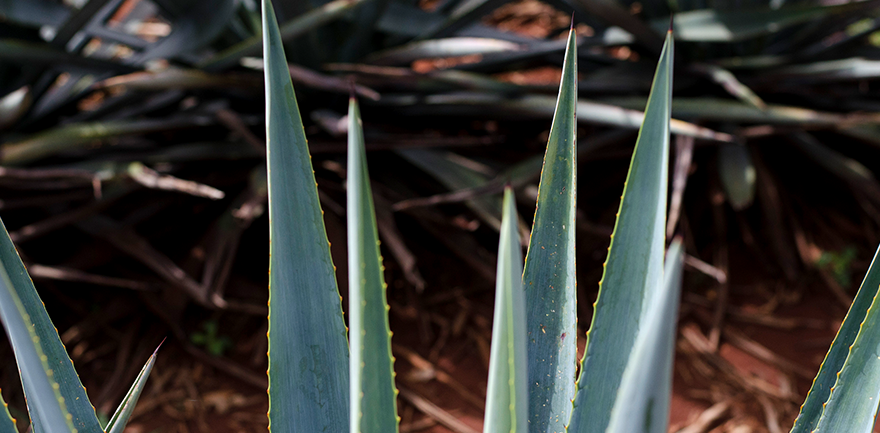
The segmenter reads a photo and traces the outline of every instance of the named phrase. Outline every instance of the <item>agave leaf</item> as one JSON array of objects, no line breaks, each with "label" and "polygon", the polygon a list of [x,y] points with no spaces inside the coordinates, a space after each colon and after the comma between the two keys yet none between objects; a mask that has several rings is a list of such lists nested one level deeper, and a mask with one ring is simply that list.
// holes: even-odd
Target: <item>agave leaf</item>
[{"label": "agave leaf", "polygon": [[[508,182],[515,187],[519,187],[523,186],[537,178],[541,175],[544,162],[545,155],[537,154],[510,166],[502,171],[495,179],[495,181],[504,181]],[[625,140],[631,139],[634,134],[628,130],[613,130],[600,134],[598,134],[585,143],[577,144],[575,159],[579,159],[583,156],[597,149],[611,145],[621,143]]]},{"label": "agave leaf", "polygon": [[257,75],[232,74],[211,74],[200,70],[190,69],[169,68],[164,70],[139,72],[111,77],[96,83],[94,87],[98,89],[113,91],[127,90],[140,91],[159,91],[173,89],[203,89],[218,88],[222,89],[235,88],[259,88],[262,84]]},{"label": "agave leaf", "polygon": [[148,378],[155,363],[158,350],[161,346],[161,342],[138,375],[132,386],[126,394],[122,401],[104,429],[108,433],[122,433],[131,416],[133,413],[139,397],[145,386]]},{"label": "agave leaf", "polygon": [[68,44],[74,36],[84,30],[87,30],[83,33],[88,33],[87,26],[92,19],[108,2],[108,0],[91,0],[72,12],[62,24],[55,28],[54,35],[51,40],[51,44],[60,49],[65,50],[68,48]]},{"label": "agave leaf", "polygon": [[18,433],[18,430],[16,426],[16,420],[10,415],[7,404],[0,394],[0,433]]},{"label": "agave leaf", "polygon": [[132,60],[140,64],[152,59],[169,59],[206,46],[217,38],[220,33],[225,29],[235,13],[239,2],[234,0],[214,0],[189,3],[189,8],[185,13],[174,20],[171,33],[135,56]]},{"label": "agave leaf", "polygon": [[24,164],[65,151],[81,148],[99,141],[119,136],[140,134],[199,126],[209,124],[208,120],[198,117],[189,118],[144,120],[134,120],[81,123],[66,125],[36,134],[23,140],[5,143],[0,146],[0,163],[7,165],[17,165]]},{"label": "agave leaf", "polygon": [[[284,24],[280,31],[280,40],[289,41],[338,18],[348,11],[370,0],[334,0],[303,14]],[[236,66],[243,57],[260,55],[261,36],[253,36],[219,53],[200,65],[199,68],[208,71],[216,71]]]},{"label": "agave leaf", "polygon": [[611,415],[611,420],[605,433],[628,433],[632,432],[655,433],[667,433],[671,394],[677,314],[681,285],[683,257],[682,244],[675,240],[668,249],[663,279],[655,282],[655,299],[647,309],[635,344],[625,370]]},{"label": "agave leaf", "polygon": [[496,291],[488,384],[483,433],[528,432],[528,413],[527,360],[525,312],[525,295],[522,282],[522,251],[517,229],[518,225],[516,210],[512,189],[507,187],[504,194],[504,212],[499,244],[499,248],[496,283]]},{"label": "agave leaf", "polygon": [[[832,14],[854,9],[854,5],[850,5],[826,6],[802,5],[790,6],[774,9],[768,7],[746,10],[724,11],[713,9],[694,10],[675,14],[673,28],[677,40],[703,42],[735,42],[766,34],[775,33],[793,25],[802,23]],[[668,22],[664,19],[659,19],[652,22],[652,26],[656,29],[666,28]]]},{"label": "agave leaf", "polygon": [[[492,115],[515,118],[528,117],[544,117],[551,118],[555,112],[556,99],[547,95],[529,94],[514,98],[510,98],[494,93],[469,93],[429,95],[423,98],[384,96],[378,104],[406,106],[406,114],[452,115],[457,116],[469,115],[484,116],[488,113]],[[580,99],[577,104],[578,122],[584,124],[602,124],[637,129],[643,124],[645,117],[644,113],[632,108],[645,106],[645,98],[610,98],[602,102],[597,102]],[[732,142],[733,136],[672,118],[670,125],[672,133],[710,140]],[[747,115],[757,119],[768,116],[753,108],[736,101],[709,100],[737,104],[736,108],[745,107]],[[700,118],[699,107],[705,100],[700,100],[688,105],[686,113]],[[840,116],[823,114],[817,117],[830,123],[841,121]],[[790,108],[804,114],[807,119],[816,118],[814,111]]]},{"label": "agave leaf", "polygon": [[351,98],[349,107],[348,146],[348,188],[347,201],[349,277],[349,317],[351,354],[350,365],[350,408],[351,432],[376,433],[398,432],[398,423],[390,333],[382,259],[380,255],[377,225],[369,179],[361,119],[356,99]]},{"label": "agave leaf", "polygon": [[[436,179],[449,189],[454,191],[482,186],[489,180],[488,176],[462,164],[451,158],[454,154],[444,154],[437,151],[426,149],[398,149],[397,153]],[[502,201],[498,197],[488,196],[480,196],[467,201],[467,205],[475,212],[477,216],[496,230],[501,230]]]},{"label": "agave leaf", "polygon": [[[846,118],[842,115],[834,113],[817,111],[799,107],[776,105],[770,104],[763,110],[739,101],[704,97],[676,98],[673,102],[673,115],[677,118],[727,122],[773,124],[798,124],[832,126],[843,122]],[[602,102],[626,108],[636,108],[644,105],[645,101],[644,97],[623,97],[619,98],[604,98]]]},{"label": "agave leaf", "polygon": [[[880,306],[876,296],[880,280],[880,271],[876,270],[878,254],[874,259],[855,299],[829,351],[804,405],[811,404],[809,416],[805,416],[804,406],[792,431],[870,433],[873,428],[880,398],[880,358],[877,353],[877,348],[880,344]],[[817,410],[821,410],[821,415],[814,430],[803,430],[815,418]],[[832,386],[819,388],[816,384],[824,373]],[[871,305],[863,314],[865,304]],[[864,322],[855,322],[863,317]],[[816,396],[811,395],[816,390]],[[819,402],[821,406],[815,407]]]},{"label": "agave leaf", "polygon": [[281,36],[270,0],[263,0],[263,37],[266,89],[267,154],[270,230],[270,257],[269,370],[270,426],[281,432],[295,430],[312,432],[325,431],[340,432],[348,429],[348,347],[336,280],[305,135],[282,45]]},{"label": "agave leaf", "polygon": [[795,145],[821,166],[844,181],[856,192],[863,193],[876,203],[880,203],[880,186],[872,171],[860,162],[824,145],[813,136],[803,131],[792,133]]},{"label": "agave leaf", "polygon": [[110,71],[126,73],[135,72],[138,68],[121,63],[71,54],[54,48],[44,43],[38,43],[21,40],[1,38],[0,43],[0,61],[11,64],[56,66],[61,65],[68,65],[103,73]]},{"label": "agave leaf", "polygon": [[0,221],[0,260],[4,272],[11,283],[10,288],[22,306],[28,325],[32,329],[39,341],[38,348],[53,372],[52,380],[59,386],[58,390],[66,405],[66,409],[72,416],[72,424],[79,432],[95,432],[101,430],[94,408],[89,401],[84,388],[64,347],[27,272],[4,226]]},{"label": "agave leaf", "polygon": [[615,395],[619,387],[625,366],[620,360],[629,358],[647,306],[656,302],[650,290],[662,277],[665,232],[672,81],[673,51],[672,33],[669,31],[657,68],[642,127],[639,133],[626,182],[596,303],[579,376],[571,420],[567,431],[574,433],[603,432],[607,427],[613,403],[609,396]]},{"label": "agave leaf", "polygon": [[719,175],[724,192],[732,208],[738,211],[748,208],[754,200],[756,188],[756,169],[751,159],[749,149],[743,145],[735,144],[724,144],[718,147],[718,155]]},{"label": "agave leaf", "polygon": [[[9,259],[19,259],[13,247],[9,252],[12,245],[3,225],[2,242],[0,255],[3,265],[0,269],[0,316],[14,353],[35,432],[76,432],[73,421],[73,416],[68,411],[65,399],[60,391],[61,385],[56,380],[56,376],[64,381],[63,368],[56,372],[54,364],[43,350],[40,336],[37,331],[38,325],[33,322],[25,305],[28,301],[21,298],[17,292],[22,290],[14,286],[15,282],[10,278],[9,267],[16,265]],[[21,267],[24,278],[28,276]],[[92,418],[96,417],[92,408]]]},{"label": "agave leaf", "polygon": [[858,79],[870,79],[880,77],[880,61],[861,58],[850,58],[783,67],[762,73],[760,79],[765,80],[785,80],[795,78],[806,78],[819,81],[834,81]]},{"label": "agave leaf", "polygon": [[465,37],[457,37],[455,38],[434,39],[425,41],[419,41],[375,53],[367,58],[366,62],[378,65],[404,65],[418,59],[442,57],[453,57],[477,54],[481,55],[520,50],[524,48],[519,44],[496,39]]},{"label": "agave leaf", "polygon": [[[832,393],[833,386],[835,393],[840,391],[840,395],[851,394],[849,398],[858,393],[848,389],[852,374],[858,367],[856,358],[863,356],[866,334],[878,335],[875,317],[870,325],[866,318],[870,310],[876,316],[877,308],[875,298],[880,287],[880,248],[878,248],[857,294],[826,355],[795,421],[791,433],[807,433],[815,431],[820,419]],[[867,383],[861,388],[874,393],[874,414],[876,407],[878,385],[872,387]],[[865,334],[859,344],[858,350],[853,350],[858,355],[850,355],[850,348],[861,334]],[[849,361],[848,356],[855,356],[845,379],[841,371]],[[866,367],[863,371],[866,375],[875,376],[878,369],[877,367]],[[859,432],[855,428],[846,428],[838,430],[824,430],[830,432],[836,431]],[[840,384],[844,389],[838,391],[836,383],[840,373],[843,380]],[[842,411],[838,410],[844,416],[855,418],[855,414],[850,415],[849,409]],[[841,404],[842,397],[838,396],[835,405]],[[861,396],[866,401],[871,401],[867,397]],[[865,329],[866,333],[861,333],[860,329]],[[830,423],[831,411],[828,416]],[[877,355],[870,355],[871,359]]]},{"label": "agave leaf", "polygon": [[738,80],[734,74],[727,70],[715,65],[699,65],[693,65],[693,69],[705,73],[715,82],[723,87],[728,93],[742,101],[758,109],[763,110],[767,107],[765,102],[747,86]]},{"label": "agave leaf", "polygon": [[577,57],[575,32],[570,30],[556,109],[551,128],[542,170],[537,204],[523,277],[526,296],[529,361],[528,377],[530,432],[562,432],[570,416],[574,385],[577,351],[576,324],[577,318],[575,264],[575,213],[576,209]]}]

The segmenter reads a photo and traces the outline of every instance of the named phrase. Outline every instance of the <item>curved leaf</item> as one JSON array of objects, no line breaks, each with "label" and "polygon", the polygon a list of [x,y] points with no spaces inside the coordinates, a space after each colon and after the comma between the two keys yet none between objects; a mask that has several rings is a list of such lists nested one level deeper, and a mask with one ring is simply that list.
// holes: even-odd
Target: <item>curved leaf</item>
[{"label": "curved leaf", "polygon": [[281,37],[270,1],[263,0],[263,29],[266,90],[267,156],[270,224],[269,359],[269,427],[281,432],[297,431],[308,432],[343,432],[348,426],[348,350],[338,291],[307,144],[282,45]]},{"label": "curved leaf", "polygon": [[523,277],[526,294],[529,364],[529,415],[531,432],[562,432],[571,412],[577,354],[576,337],[577,327],[575,260],[576,159],[577,56],[575,33],[572,29],[569,35],[556,110],[550,132],[539,185],[539,192]]},{"label": "curved leaf", "polygon": [[35,326],[28,314],[22,299],[18,296],[5,266],[0,269],[0,317],[13,349],[33,426],[35,432],[78,432],[73,423],[73,418],[66,408],[65,400],[59,391],[61,386],[56,382],[52,364],[42,350],[39,336],[35,331]]},{"label": "curved leaf", "polygon": [[46,356],[48,364],[53,372],[53,379],[59,386],[58,390],[66,403],[67,409],[71,415],[74,428],[81,432],[100,432],[101,428],[94,409],[89,400],[55,327],[51,321],[39,296],[4,226],[0,221],[0,260],[3,270],[11,282],[10,288],[14,290],[16,298],[20,300],[29,323],[39,340],[39,350]]},{"label": "curved leaf", "polygon": [[662,275],[666,216],[673,54],[672,35],[669,31],[657,68],[642,127],[639,133],[626,182],[596,303],[579,376],[569,432],[576,433],[604,432],[608,424],[613,402],[609,396],[617,394],[625,366],[625,361],[629,357],[647,306],[652,304],[652,288]]},{"label": "curved leaf", "polygon": [[500,235],[496,285],[496,295],[494,312],[489,374],[483,433],[503,433],[524,432],[528,431],[527,361],[525,311],[525,297],[522,284],[522,258],[515,204],[512,190],[508,187],[505,191],[503,219]]},{"label": "curved leaf", "polygon": [[[813,433],[834,433],[838,432],[859,433],[872,433],[880,397],[880,357],[877,352],[880,345],[880,303],[874,294],[873,300],[851,346],[848,346],[848,354],[840,371],[836,374],[837,379],[830,391],[830,396],[823,406],[822,414]],[[873,284],[865,295],[876,292],[878,284]],[[831,349],[844,342],[835,340]],[[856,308],[856,301],[850,311]]]},{"label": "curved leaf", "polygon": [[[878,248],[866,275],[855,298],[828,351],[808,393],[806,399],[790,433],[810,433],[817,425],[831,394],[832,387],[836,387],[835,383],[838,379],[838,375],[848,360],[850,349],[859,334],[870,308],[877,308],[873,305],[880,285],[880,248]],[[878,334],[876,327],[872,333]],[[856,430],[837,430],[841,431],[858,431]],[[860,347],[865,344],[862,340]],[[870,389],[866,383],[866,389]],[[863,327],[872,326],[867,324]]]},{"label": "curved leaf", "polygon": [[349,278],[349,315],[351,355],[350,364],[350,416],[352,433],[389,433],[398,431],[396,400],[388,311],[382,261],[380,254],[377,226],[367,166],[362,125],[359,109],[355,98],[351,98],[349,107],[348,146],[348,186],[347,203]]},{"label": "curved leaf", "polygon": [[656,297],[646,311],[645,318],[625,370],[611,415],[611,420],[606,433],[666,433],[672,392],[672,380],[678,304],[680,295],[683,259],[682,244],[678,241],[674,241],[668,250],[663,279],[655,282]]}]

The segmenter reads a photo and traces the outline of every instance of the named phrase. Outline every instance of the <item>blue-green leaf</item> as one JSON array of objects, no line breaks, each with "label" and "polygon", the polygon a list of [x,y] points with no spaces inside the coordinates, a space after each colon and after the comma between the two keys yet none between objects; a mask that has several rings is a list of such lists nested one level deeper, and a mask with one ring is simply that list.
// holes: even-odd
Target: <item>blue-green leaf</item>
[{"label": "blue-green leaf", "polygon": [[525,296],[522,283],[522,255],[519,237],[515,203],[512,190],[508,187],[504,194],[504,209],[500,234],[496,284],[496,291],[488,384],[484,425],[483,433],[524,433],[528,431],[527,361],[525,311]]},{"label": "blue-green leaf", "polygon": [[635,344],[625,370],[611,415],[611,420],[606,433],[667,433],[670,408],[677,314],[681,285],[683,254],[681,243],[675,240],[671,245],[668,252],[662,281],[656,281],[654,301],[649,305]]},{"label": "blue-green leaf", "polygon": [[4,226],[0,223],[0,262],[11,283],[10,287],[20,301],[29,322],[29,326],[39,339],[39,349],[47,358],[47,362],[53,373],[53,379],[59,386],[59,391],[65,402],[72,419],[73,426],[80,432],[100,432],[101,428],[94,409],[89,400],[55,327],[51,321],[39,296]]},{"label": "blue-green leaf", "polygon": [[[878,286],[877,281],[872,281],[865,295],[874,293],[873,300],[851,346],[848,346],[848,354],[842,367],[836,375],[837,379],[830,391],[830,396],[825,403],[817,427],[811,432],[820,433],[871,433],[873,429],[880,399],[880,356],[877,351],[880,346],[880,306],[876,294]],[[843,343],[835,338],[829,353],[834,350],[836,345]],[[851,308],[850,312],[857,308],[858,298]],[[869,277],[876,263],[872,264]],[[847,316],[841,331],[849,319]]]},{"label": "blue-green leaf", "polygon": [[348,350],[345,326],[341,316],[341,306],[313,170],[276,19],[270,1],[263,0],[263,37],[266,89],[267,154],[270,231],[269,352],[269,411],[270,429],[281,432],[342,432],[348,428]]},{"label": "blue-green leaf", "polygon": [[626,363],[634,344],[646,306],[652,303],[651,287],[661,279],[664,253],[668,174],[669,132],[671,105],[673,50],[672,36],[669,32],[657,68],[643,123],[639,133],[626,182],[596,303],[579,376],[571,421],[567,430],[572,433],[591,433],[606,431],[614,399],[608,397],[617,394]]},{"label": "blue-green leaf", "polygon": [[0,433],[18,433],[18,430],[16,426],[16,421],[12,417],[9,412],[8,407],[5,401],[0,394]]},{"label": "blue-green leaf", "polygon": [[530,431],[534,433],[562,432],[571,413],[577,355],[576,337],[577,327],[575,256],[576,157],[577,54],[575,31],[571,30],[569,35],[556,110],[551,128],[542,170],[537,204],[523,277],[526,296],[529,364],[529,409]]},{"label": "blue-green leaf", "polygon": [[131,416],[133,413],[139,397],[145,386],[148,378],[155,363],[159,346],[151,356],[138,375],[132,386],[126,394],[121,403],[105,427],[106,433],[122,433]]},{"label": "blue-green leaf", "polygon": [[39,335],[35,331],[35,327],[4,266],[0,270],[0,317],[13,349],[35,432],[45,432],[58,433],[63,432],[76,433],[72,416],[68,411],[48,357],[42,351]]},{"label": "blue-green leaf", "polygon": [[[878,248],[870,267],[852,304],[815,378],[793,427],[790,433],[808,433],[814,431],[826,405],[832,392],[832,387],[836,387],[835,383],[838,379],[838,374],[848,361],[851,345],[855,348],[854,344],[861,329],[871,330],[870,326],[875,326],[872,333],[878,334],[876,325],[868,325],[866,317],[870,308],[875,309],[875,298],[880,287],[880,248]],[[864,338],[859,344],[860,349],[856,352],[864,354]],[[866,382],[863,389],[872,390]],[[838,430],[855,432],[859,430]],[[877,389],[876,385],[873,390],[876,395]],[[846,386],[847,382],[845,381],[840,384]],[[850,391],[840,390],[841,393]],[[841,404],[839,400],[835,405]],[[874,371],[878,370],[875,365]],[[877,399],[875,394],[875,405]]]},{"label": "blue-green leaf", "polygon": [[361,118],[356,99],[351,98],[349,107],[348,146],[348,186],[347,203],[349,278],[349,316],[351,355],[350,364],[350,420],[352,433],[390,433],[398,431],[395,387],[386,291],[375,213],[369,179]]}]

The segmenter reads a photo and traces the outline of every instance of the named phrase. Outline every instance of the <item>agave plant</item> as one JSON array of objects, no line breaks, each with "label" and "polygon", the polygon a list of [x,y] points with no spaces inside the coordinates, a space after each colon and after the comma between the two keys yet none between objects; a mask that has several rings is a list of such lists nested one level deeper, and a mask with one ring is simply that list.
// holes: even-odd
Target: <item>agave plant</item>
[{"label": "agave plant", "polygon": [[[659,59],[624,189],[579,375],[576,381],[574,238],[577,110],[598,108],[577,99],[577,38],[572,30],[565,42],[563,71],[541,175],[538,200],[526,257],[523,265],[513,190],[507,188],[500,202],[484,201],[500,213],[496,294],[485,432],[601,432],[666,431],[679,289],[681,283],[682,245],[675,241],[666,249],[666,193],[670,131],[726,139],[712,131],[671,121],[673,48],[671,32],[657,49]],[[348,210],[350,283],[348,333],[345,326],[306,137],[282,45],[284,32],[278,25],[270,2],[264,0],[262,21],[266,99],[267,164],[271,246],[269,340],[269,421],[277,431],[397,431],[396,396],[382,265],[358,105],[353,97],[349,105]],[[0,315],[15,350],[34,431],[122,431],[155,360],[152,356],[108,425],[102,428],[5,229],[0,238]],[[868,432],[873,426],[880,389],[876,354],[877,306],[873,303],[880,283],[880,271],[872,265],[801,410],[792,431]],[[49,139],[4,147],[25,161],[68,141]],[[620,23],[649,51],[656,45],[639,25],[625,18]],[[346,4],[332,3],[312,15],[328,19],[341,16]],[[545,110],[546,99],[522,98],[518,110]],[[222,308],[222,302],[194,289],[193,296],[205,304]],[[457,31],[462,22],[453,21],[430,31],[438,34]],[[8,416],[0,416],[0,433],[16,431]],[[84,140],[94,138],[95,129],[70,128]],[[258,44],[250,40],[236,49],[246,57]],[[469,10],[471,20],[486,9]],[[600,16],[615,17],[613,6]],[[287,32],[301,31],[302,27],[289,26]]]},{"label": "agave plant", "polygon": [[[673,49],[671,31],[664,44],[621,202],[579,377],[575,383],[575,339],[565,337],[576,332],[574,310],[574,241],[576,85],[576,42],[573,30],[568,37],[562,79],[541,176],[538,201],[524,272],[518,238],[516,211],[510,187],[505,189],[496,282],[496,301],[484,431],[581,432],[663,432],[667,429],[676,315],[681,275],[681,244],[673,241],[664,264]],[[263,2],[270,212],[272,231],[270,318],[282,312],[322,317],[305,321],[270,322],[270,347],[283,347],[283,356],[270,355],[270,409],[270,424],[293,430],[305,424],[307,430],[340,429],[348,405],[350,432],[388,432],[397,428],[388,323],[381,264],[358,106],[353,97],[349,109],[348,211],[350,284],[349,394],[346,399],[344,356],[329,361],[322,356],[332,350],[345,354],[346,341],[334,288],[323,282],[321,290],[298,290],[322,280],[309,280],[302,270],[332,277],[332,267],[326,247],[309,157],[271,3]],[[830,431],[869,431],[873,423],[874,399],[843,389],[852,411],[864,414],[855,418],[828,411],[817,413],[815,404],[828,401],[828,394],[820,391],[810,393],[798,422],[834,426]],[[852,347],[848,362],[824,363],[814,387],[821,391],[829,374],[838,373],[842,379],[856,373],[871,356]],[[299,365],[295,383],[313,383],[320,387],[279,388]],[[318,267],[314,250],[297,250],[296,243],[307,232],[314,240],[304,242],[308,248],[321,248]],[[302,222],[296,237],[280,238],[282,231]],[[848,350],[848,343],[834,343],[828,358],[840,358],[832,353]],[[290,220],[290,210],[305,210],[313,215]],[[869,271],[862,300],[874,293]],[[335,326],[312,327],[319,320],[331,321]],[[313,413],[333,414],[321,419]],[[879,387],[866,392],[877,394]]]}]

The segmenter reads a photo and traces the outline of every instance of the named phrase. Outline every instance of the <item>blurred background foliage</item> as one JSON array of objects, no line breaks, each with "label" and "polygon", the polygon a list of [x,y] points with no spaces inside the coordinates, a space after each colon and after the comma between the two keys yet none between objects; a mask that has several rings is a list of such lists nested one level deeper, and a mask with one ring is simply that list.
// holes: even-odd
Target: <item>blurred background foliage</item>
[{"label": "blurred background foliage", "polygon": [[[346,95],[354,90],[362,102],[379,228],[388,267],[392,313],[416,324],[413,348],[431,348],[428,358],[434,363],[449,338],[467,339],[459,321],[479,327],[480,319],[432,310],[438,303],[479,301],[491,287],[503,184],[514,184],[523,210],[532,208],[562,63],[565,32],[573,22],[578,34],[579,102],[579,259],[581,299],[592,299],[662,37],[671,20],[677,43],[672,131],[675,136],[668,234],[683,233],[692,273],[685,285],[683,314],[696,316],[713,353],[724,338],[724,317],[767,322],[779,306],[797,303],[807,293],[830,297],[829,317],[840,316],[850,301],[873,249],[880,240],[880,148],[880,1],[640,0],[289,0],[276,3],[298,100],[305,120],[340,283],[344,286],[344,148]],[[52,314],[77,364],[111,379],[94,383],[96,406],[117,400],[132,371],[118,360],[145,358],[154,337],[170,332],[186,353],[246,383],[263,387],[266,378],[258,373],[265,353],[266,185],[259,11],[254,0],[0,0],[0,213],[39,287],[53,292],[48,303],[69,312]],[[785,417],[802,397],[768,394]],[[761,305],[758,314],[736,310],[737,295]],[[590,301],[580,306],[581,323],[589,323]],[[528,235],[530,215],[524,214],[521,232]],[[462,268],[452,276],[439,269]],[[12,383],[4,372],[0,384]]]}]

